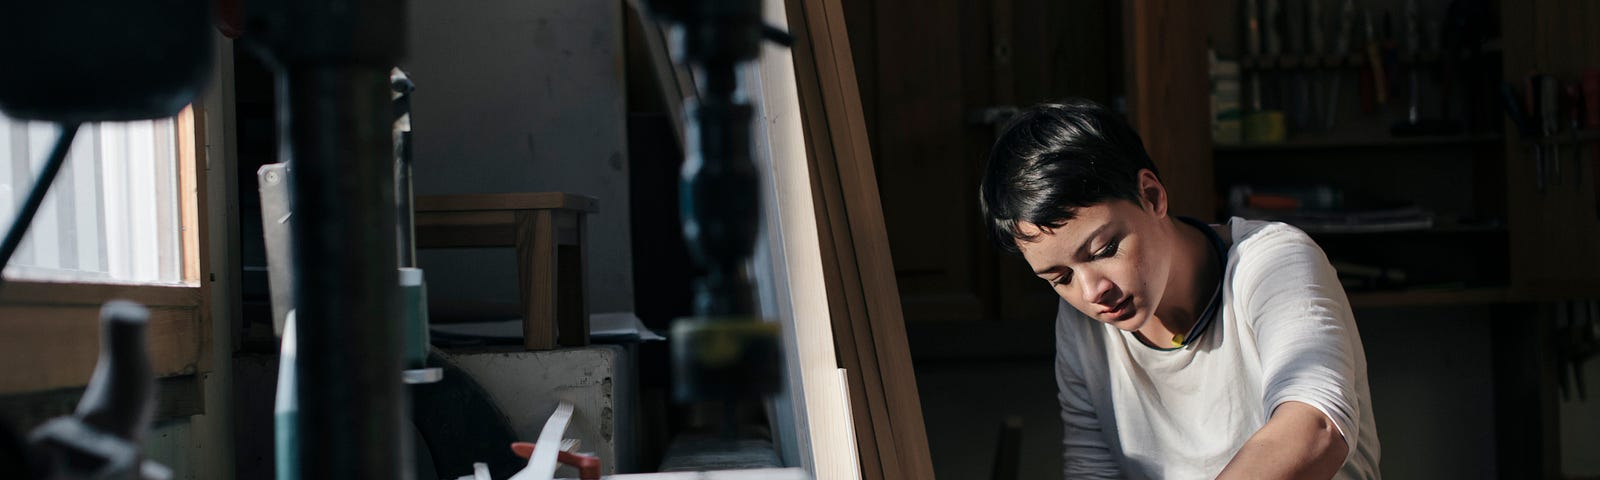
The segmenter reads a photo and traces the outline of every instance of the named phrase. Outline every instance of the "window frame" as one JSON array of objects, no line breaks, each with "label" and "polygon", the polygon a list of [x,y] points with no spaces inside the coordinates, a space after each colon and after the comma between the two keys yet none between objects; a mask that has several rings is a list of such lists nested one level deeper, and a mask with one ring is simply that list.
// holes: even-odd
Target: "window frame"
[{"label": "window frame", "polygon": [[205,107],[198,102],[180,112],[175,118],[178,150],[178,185],[182,284],[166,284],[86,281],[45,281],[26,279],[8,279],[0,290],[0,364],[13,366],[0,379],[0,395],[15,395],[86,386],[95,366],[100,348],[98,313],[103,302],[119,298],[144,304],[152,313],[146,333],[152,370],[158,379],[212,371],[211,338],[212,323],[211,294],[212,274],[203,280],[200,272],[216,272],[209,263],[207,204],[207,161]]}]

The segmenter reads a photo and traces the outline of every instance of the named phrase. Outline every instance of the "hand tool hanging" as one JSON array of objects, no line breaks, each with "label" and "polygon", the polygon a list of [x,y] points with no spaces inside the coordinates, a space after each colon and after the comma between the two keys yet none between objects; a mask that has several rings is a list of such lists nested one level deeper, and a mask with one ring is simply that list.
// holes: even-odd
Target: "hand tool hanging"
[{"label": "hand tool hanging", "polygon": [[1338,66],[1344,65],[1350,52],[1351,37],[1353,34],[1356,11],[1354,0],[1345,0],[1340,10],[1339,31],[1332,54],[1334,61],[1335,69],[1332,84],[1329,90],[1327,106],[1325,110],[1326,120],[1324,124],[1324,130],[1331,130],[1335,127],[1339,111],[1339,98],[1341,91],[1341,81],[1345,74]]}]

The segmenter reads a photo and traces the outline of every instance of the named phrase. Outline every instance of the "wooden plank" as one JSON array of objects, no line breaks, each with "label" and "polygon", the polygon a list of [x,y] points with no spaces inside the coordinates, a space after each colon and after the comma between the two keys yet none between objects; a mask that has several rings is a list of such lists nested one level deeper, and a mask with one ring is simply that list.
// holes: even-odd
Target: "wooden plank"
[{"label": "wooden plank", "polygon": [[874,348],[883,380],[890,424],[903,478],[933,478],[934,474],[927,445],[925,428],[905,331],[892,259],[889,248],[870,145],[864,134],[865,124],[856,84],[847,30],[839,0],[824,0],[822,4],[827,14],[827,26],[839,71],[836,76],[839,90],[836,95],[843,107],[844,122],[837,122],[830,116],[829,126],[836,132],[852,132],[847,145],[851,153],[849,167],[840,169],[854,249],[862,262],[863,291],[867,299]]},{"label": "wooden plank", "polygon": [[[99,305],[46,305],[8,303],[0,306],[0,330],[7,333],[0,337],[0,365],[10,365],[0,376],[0,395],[81,386],[87,383],[99,354]],[[195,305],[185,307],[152,307],[150,320],[146,330],[151,367],[158,377],[197,373],[201,353],[200,318]]]},{"label": "wooden plank", "polygon": [[97,308],[105,302],[114,299],[123,299],[137,302],[149,307],[164,307],[197,308],[201,306],[201,292],[197,287],[184,285],[110,284],[73,283],[21,280],[8,280],[0,292],[0,306],[85,306]]},{"label": "wooden plank", "polygon": [[520,192],[514,193],[431,195],[419,195],[415,197],[415,209],[419,215],[423,212],[489,210],[562,209],[580,210],[591,213],[598,212],[598,201],[595,197],[559,192]]},{"label": "wooden plank", "polygon": [[844,272],[853,269],[854,258],[852,252],[840,250],[838,246],[848,242],[848,234],[839,221],[844,215],[842,202],[839,196],[833,140],[828,130],[826,116],[815,113],[824,111],[819,84],[817,54],[813,53],[811,28],[806,14],[807,6],[801,1],[789,1],[791,31],[796,37],[795,50],[797,87],[803,111],[810,113],[802,116],[814,205],[814,213],[818,223],[819,245],[834,343],[840,365],[858,374],[848,376],[846,382],[851,405],[851,417],[854,425],[860,477],[871,480],[883,479],[882,460],[879,456],[878,438],[872,421],[874,414],[868,401],[866,379],[878,375],[873,365],[860,365],[855,330],[851,320],[865,315],[864,308],[849,293],[860,289],[853,276],[847,277]]},{"label": "wooden plank", "polygon": [[1129,119],[1143,139],[1147,151],[1156,165],[1168,193],[1170,213],[1204,219],[1215,219],[1211,149],[1208,70],[1205,47],[1204,3],[1179,0],[1131,0],[1124,3]]},{"label": "wooden plank", "polygon": [[[877,68],[880,67],[877,36],[878,30],[878,11],[880,0],[854,0],[844,3],[846,22],[851,41],[851,50],[857,73],[857,83],[863,110],[864,123],[868,127],[864,132],[873,143],[874,158],[881,156],[881,148],[876,142],[880,136],[877,107],[879,101]],[[899,13],[892,10],[884,14]],[[813,58],[808,54],[807,58]]]},{"label": "wooden plank", "polygon": [[808,123],[822,119],[804,115],[802,103],[819,100],[800,98],[800,84],[808,78],[813,86],[817,77],[796,58],[811,58],[803,14],[798,2],[767,2],[763,8],[766,22],[796,34],[795,48],[766,48],[753,71],[759,86],[759,112],[764,128],[757,129],[753,142],[757,149],[770,154],[756,158],[765,179],[763,197],[773,200],[764,204],[770,239],[766,243],[772,259],[772,271],[778,290],[772,319],[787,326],[782,331],[786,348],[785,366],[788,390],[799,396],[788,403],[793,409],[792,423],[780,414],[774,428],[777,434],[802,440],[794,449],[780,448],[785,459],[803,467],[815,478],[848,480],[861,478],[856,430],[847,379],[857,373],[842,374],[832,311],[826,271],[834,267],[824,259],[821,226],[827,220],[817,215],[825,206],[812,189],[817,185],[809,157],[816,144],[809,144]]},{"label": "wooden plank", "polygon": [[819,251],[833,341],[839,365],[857,373],[846,378],[851,418],[854,427],[860,477],[871,480],[884,479],[878,451],[878,445],[864,379],[878,375],[871,365],[860,366],[852,320],[865,314],[859,302],[851,302],[848,292],[860,290],[858,285],[849,284],[854,278],[846,278],[844,271],[853,269],[853,254],[839,251],[838,245],[848,243],[848,232],[834,224],[845,215],[839,195],[832,138],[828,130],[826,116],[815,113],[824,111],[820,89],[811,31],[806,13],[807,6],[803,0],[786,1],[791,32],[796,40],[793,49],[798,94],[801,105],[803,133],[807,144],[806,151],[814,215],[816,219]]},{"label": "wooden plank", "polygon": [[180,113],[178,121],[181,207],[182,241],[184,254],[183,267],[183,282],[199,287],[199,304],[197,311],[201,318],[197,337],[200,342],[199,372],[213,371],[214,361],[212,353],[214,340],[212,335],[215,318],[212,306],[212,283],[202,278],[202,272],[211,271],[211,222],[208,215],[202,215],[208,204],[208,183],[205,174],[207,162],[206,125],[203,121],[205,110],[201,104],[195,104]]},{"label": "wooden plank", "polygon": [[[854,252],[848,248],[849,234],[838,179],[835,143],[827,126],[828,117],[815,113],[825,111],[820,90],[821,77],[818,73],[821,53],[813,53],[808,40],[797,53],[797,58],[813,59],[813,64],[801,60],[798,74],[800,97],[809,114],[805,116],[814,191],[824,267],[824,279],[829,291],[828,299],[835,343],[841,366],[859,374],[847,377],[862,479],[875,480],[886,478],[885,465],[892,467],[898,462],[886,461],[879,452],[884,449],[892,456],[892,445],[882,445],[893,438],[877,431],[886,427],[873,421],[888,415],[881,402],[870,401],[873,396],[881,396],[880,375],[873,362],[861,362],[862,350],[870,351],[870,343],[865,326],[854,320],[866,317],[865,308],[859,298],[859,277],[849,273],[856,270]],[[808,19],[803,30],[809,39],[811,30]],[[805,11],[791,17],[806,18]]]},{"label": "wooden plank", "polygon": [[180,220],[182,280],[186,282],[198,282],[202,256],[199,244],[199,232],[203,231],[198,212],[203,191],[198,187],[196,138],[204,138],[198,135],[196,129],[201,128],[194,120],[195,107],[191,106],[182,110],[176,118],[176,125],[178,157],[178,190],[180,209]]},{"label": "wooden plank", "polygon": [[[800,11],[811,48],[796,52],[800,93],[810,128],[818,126],[813,118],[825,117],[824,129],[807,128],[818,182],[813,191],[827,204],[817,210],[827,221],[819,223],[823,244],[834,243],[832,251],[838,270],[829,280],[830,297],[845,296],[844,310],[833,310],[836,337],[847,331],[853,338],[835,338],[843,368],[860,373],[851,377],[851,390],[857,389],[853,378],[860,378],[865,399],[852,394],[852,411],[857,412],[857,444],[862,453],[861,469],[864,478],[934,478],[909,353],[869,145],[863,134],[866,130],[842,10],[837,0],[802,0]],[[876,447],[879,464],[870,464],[865,451]],[[829,143],[818,142],[820,130],[826,130]],[[832,150],[833,161],[829,163],[820,150]],[[861,423],[863,409],[868,423]],[[842,322],[850,328],[838,328]]]}]

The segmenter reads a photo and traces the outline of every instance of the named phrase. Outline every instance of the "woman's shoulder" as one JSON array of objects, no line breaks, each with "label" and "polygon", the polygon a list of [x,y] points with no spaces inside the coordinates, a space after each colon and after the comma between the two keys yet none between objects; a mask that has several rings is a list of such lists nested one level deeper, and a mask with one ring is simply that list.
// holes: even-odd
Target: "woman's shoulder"
[{"label": "woman's shoulder", "polygon": [[1275,285],[1288,280],[1300,280],[1309,281],[1320,277],[1320,273],[1325,270],[1331,271],[1331,267],[1325,254],[1312,238],[1299,228],[1280,222],[1241,219],[1236,217],[1229,221],[1234,241],[1230,251],[1226,273],[1237,294],[1239,289],[1254,290],[1260,286],[1272,290],[1286,285]]},{"label": "woman's shoulder", "polygon": [[1232,217],[1227,223],[1232,239],[1232,244],[1241,249],[1257,248],[1274,244],[1298,244],[1315,245],[1310,236],[1300,229],[1290,224],[1274,221],[1246,219],[1238,217]]}]

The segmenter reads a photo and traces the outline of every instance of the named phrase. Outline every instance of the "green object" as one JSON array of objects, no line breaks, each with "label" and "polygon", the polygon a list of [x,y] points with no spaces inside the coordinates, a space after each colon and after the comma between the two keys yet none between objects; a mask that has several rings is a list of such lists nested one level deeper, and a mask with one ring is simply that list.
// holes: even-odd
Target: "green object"
[{"label": "green object", "polygon": [[720,317],[682,317],[673,323],[671,336],[675,397],[682,402],[736,397],[757,398],[778,392],[781,388],[782,371],[780,325],[752,316],[724,316]]},{"label": "green object", "polygon": [[1244,120],[1244,140],[1248,143],[1274,143],[1283,142],[1286,138],[1285,115],[1280,111],[1265,110],[1246,114]]},{"label": "green object", "polygon": [[274,409],[275,469],[275,478],[279,480],[294,480],[298,478],[299,455],[297,448],[299,441],[297,424],[298,416],[298,406],[296,368],[296,328],[295,314],[292,309],[286,316],[280,353],[280,362]]},{"label": "green object", "polygon": [[1239,144],[1243,136],[1243,126],[1241,102],[1242,96],[1240,77],[1240,67],[1238,61],[1217,60],[1213,54],[1211,64],[1211,101],[1213,142],[1217,144]]},{"label": "green object", "polygon": [[402,294],[402,313],[404,337],[404,360],[406,369],[418,369],[426,367],[426,360],[430,343],[426,297],[426,287],[422,270],[418,268],[402,267],[397,270]]}]

